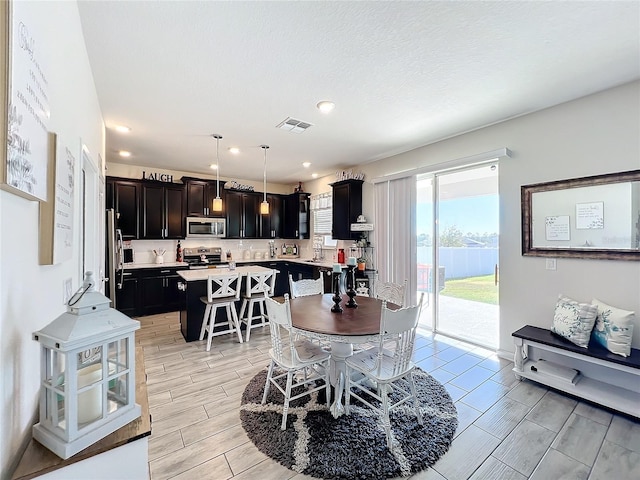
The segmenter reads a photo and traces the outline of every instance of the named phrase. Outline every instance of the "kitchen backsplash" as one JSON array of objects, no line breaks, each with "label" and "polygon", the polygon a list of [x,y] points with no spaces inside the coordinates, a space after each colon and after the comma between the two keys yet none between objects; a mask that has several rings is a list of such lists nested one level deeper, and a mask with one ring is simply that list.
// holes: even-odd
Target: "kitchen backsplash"
[{"label": "kitchen backsplash", "polygon": [[[223,252],[231,250],[233,260],[242,260],[247,250],[251,259],[258,257],[268,258],[269,246],[269,239],[252,239],[248,240],[230,239],[186,239],[180,241],[182,248],[211,247],[221,247]],[[155,259],[154,250],[158,251],[165,250],[164,256],[164,262],[174,262],[176,258],[177,240],[130,240],[130,245],[134,251],[134,263],[154,263]],[[281,255],[282,244],[297,244],[300,258],[312,258],[314,254],[312,240],[275,239],[276,255]]]},{"label": "kitchen backsplash", "polygon": [[[269,246],[269,239],[249,239],[245,240],[233,239],[185,239],[180,241],[182,248],[211,247],[221,247],[223,253],[230,249],[233,260],[243,260],[247,250],[251,259],[260,258],[268,258]],[[174,262],[176,258],[177,240],[132,240],[124,243],[134,250],[134,263],[139,264],[155,263],[155,257],[154,250],[159,251],[165,250],[163,257],[165,262]],[[312,240],[275,239],[276,255],[280,256],[283,244],[297,244],[300,258],[313,258],[315,254],[333,262],[337,261],[337,249],[350,247],[353,242],[343,241],[338,241],[335,248],[324,248],[320,251],[314,251]]]}]

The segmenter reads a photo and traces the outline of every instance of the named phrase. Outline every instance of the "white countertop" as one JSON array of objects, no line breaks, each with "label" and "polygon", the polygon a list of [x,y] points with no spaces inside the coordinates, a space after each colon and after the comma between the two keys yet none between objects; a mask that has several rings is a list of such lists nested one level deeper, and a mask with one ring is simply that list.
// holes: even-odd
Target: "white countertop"
[{"label": "white countertop", "polygon": [[189,265],[184,262],[166,262],[161,264],[155,263],[124,263],[124,270],[140,269],[149,268],[157,268],[180,267],[186,267]]},{"label": "white countertop", "polygon": [[228,266],[220,266],[213,268],[186,270],[177,271],[178,275],[188,282],[193,281],[207,280],[209,275],[227,275],[236,272],[243,276],[245,276],[251,273],[259,273],[268,271],[272,269],[257,265],[251,266],[239,266],[233,271],[229,270]]},{"label": "white countertop", "polygon": [[[286,261],[290,263],[295,263],[323,268],[332,269],[334,262],[325,260],[312,261],[311,259],[298,258],[276,257],[278,258],[256,259],[240,259],[235,261],[238,266],[248,263],[254,264],[257,263],[267,263],[277,261]],[[184,262],[166,262],[161,264],[153,263],[124,263],[124,270],[157,268],[188,267],[188,264]],[[226,262],[219,265],[220,268],[226,268],[228,264]],[[348,266],[341,263],[341,268],[345,268]]]}]

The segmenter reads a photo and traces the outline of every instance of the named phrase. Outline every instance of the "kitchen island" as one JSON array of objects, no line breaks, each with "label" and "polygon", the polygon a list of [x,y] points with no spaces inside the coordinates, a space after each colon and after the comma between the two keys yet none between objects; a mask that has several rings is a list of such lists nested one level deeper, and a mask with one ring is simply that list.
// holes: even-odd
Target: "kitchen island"
[{"label": "kitchen island", "polygon": [[[178,284],[182,296],[180,313],[181,333],[187,342],[200,340],[199,339],[205,308],[205,304],[199,298],[207,296],[207,279],[209,275],[227,275],[231,272],[227,265],[214,268],[187,270],[178,271],[178,275],[185,281]],[[245,277],[251,273],[259,273],[271,270],[270,268],[258,265],[252,265],[250,266],[239,266],[232,272],[237,272],[241,277]],[[221,308],[217,314],[223,315],[227,315]],[[240,311],[240,305],[236,305],[237,311]]]}]

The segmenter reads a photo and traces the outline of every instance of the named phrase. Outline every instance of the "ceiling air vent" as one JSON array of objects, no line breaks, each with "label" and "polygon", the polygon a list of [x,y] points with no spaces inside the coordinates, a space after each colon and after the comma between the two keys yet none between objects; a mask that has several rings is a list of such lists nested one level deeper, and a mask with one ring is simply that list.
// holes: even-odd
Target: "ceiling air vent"
[{"label": "ceiling air vent", "polygon": [[288,117],[275,127],[277,128],[294,133],[301,133],[308,129],[313,124],[299,120],[289,117]]}]

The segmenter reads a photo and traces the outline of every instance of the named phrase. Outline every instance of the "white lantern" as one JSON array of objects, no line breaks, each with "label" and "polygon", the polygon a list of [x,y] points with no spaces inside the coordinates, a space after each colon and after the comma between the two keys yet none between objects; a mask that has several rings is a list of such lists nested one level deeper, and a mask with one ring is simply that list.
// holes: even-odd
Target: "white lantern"
[{"label": "white lantern", "polygon": [[33,338],[41,344],[41,382],[39,411],[40,421],[33,428],[33,437],[61,458],[66,459],[141,416],[141,407],[135,403],[135,350],[134,331],[140,328],[140,323],[109,307],[110,299],[93,289],[95,284],[91,272],[87,272],[82,288],[69,300],[67,311],[42,329],[33,334]]}]

